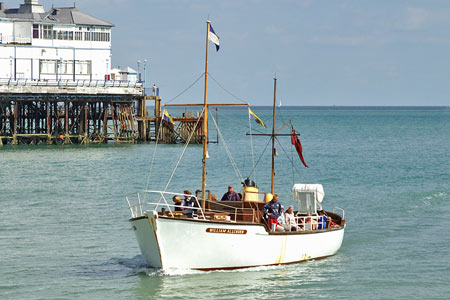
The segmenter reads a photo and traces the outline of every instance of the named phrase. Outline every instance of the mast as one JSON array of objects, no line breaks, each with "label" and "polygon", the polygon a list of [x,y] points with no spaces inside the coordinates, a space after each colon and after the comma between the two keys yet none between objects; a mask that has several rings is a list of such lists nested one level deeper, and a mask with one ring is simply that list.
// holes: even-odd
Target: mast
[{"label": "mast", "polygon": [[274,81],[274,92],[273,111],[273,117],[272,136],[272,164],[271,191],[272,195],[274,195],[274,174],[275,176],[274,166],[275,146],[275,119],[276,99],[276,85],[277,79],[275,76]]},{"label": "mast", "polygon": [[208,19],[207,23],[206,40],[206,46],[205,69],[205,81],[204,96],[203,129],[204,136],[203,143],[203,154],[202,165],[203,163],[202,172],[202,209],[205,210],[206,196],[206,172],[207,149],[208,137],[208,114],[207,95],[207,91],[208,69],[208,50],[209,38],[210,22]]}]

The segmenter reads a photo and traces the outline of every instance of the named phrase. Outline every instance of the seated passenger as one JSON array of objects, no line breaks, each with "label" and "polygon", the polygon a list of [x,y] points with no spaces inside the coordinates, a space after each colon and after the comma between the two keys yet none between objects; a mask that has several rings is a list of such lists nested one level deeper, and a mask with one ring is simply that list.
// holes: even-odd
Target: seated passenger
[{"label": "seated passenger", "polygon": [[263,210],[264,214],[269,226],[270,230],[275,231],[277,227],[278,219],[281,213],[281,205],[278,201],[278,196],[279,195],[275,194],[272,200],[268,202],[264,205]]},{"label": "seated passenger", "polygon": [[181,209],[182,203],[182,201],[180,197],[176,195],[176,196],[173,197],[174,207],[174,211],[183,211],[182,207]]},{"label": "seated passenger", "polygon": [[286,231],[297,231],[297,225],[294,213],[294,206],[292,205],[291,204],[288,208],[288,209],[285,214],[285,219],[286,223],[285,227]]},{"label": "seated passenger", "polygon": [[234,192],[234,189],[232,185],[229,185],[228,188],[228,192],[225,193],[221,199],[221,201],[240,201],[241,199],[238,193]]},{"label": "seated passenger", "polygon": [[283,232],[285,231],[286,223],[284,211],[284,207],[285,206],[281,205],[281,211],[280,215],[277,220],[278,225],[277,223],[276,231],[280,231]]},{"label": "seated passenger", "polygon": [[217,201],[218,199],[218,198],[217,194],[212,194],[211,197],[211,201]]},{"label": "seated passenger", "polygon": [[313,230],[312,219],[311,215],[309,212],[305,218],[305,230]]},{"label": "seated passenger", "polygon": [[335,223],[331,217],[328,217],[329,221],[329,227],[332,228],[338,228],[341,226],[336,223],[336,221]]},{"label": "seated passenger", "polygon": [[196,200],[192,195],[190,191],[189,190],[185,190],[183,193],[185,194],[184,199],[182,203],[183,208],[183,212],[188,218],[192,218],[196,210],[188,208],[186,207],[198,207]]}]

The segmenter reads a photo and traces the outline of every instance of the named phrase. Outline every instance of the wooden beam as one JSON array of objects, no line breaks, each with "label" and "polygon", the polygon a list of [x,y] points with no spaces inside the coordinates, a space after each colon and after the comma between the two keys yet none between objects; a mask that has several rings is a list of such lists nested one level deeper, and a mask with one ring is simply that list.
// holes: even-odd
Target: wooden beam
[{"label": "wooden beam", "polygon": [[[208,108],[210,106],[214,107],[217,106],[248,106],[248,104],[242,104],[232,103],[230,104],[207,104]],[[165,104],[165,106],[175,106],[182,107],[199,106],[204,106],[204,104]]]}]

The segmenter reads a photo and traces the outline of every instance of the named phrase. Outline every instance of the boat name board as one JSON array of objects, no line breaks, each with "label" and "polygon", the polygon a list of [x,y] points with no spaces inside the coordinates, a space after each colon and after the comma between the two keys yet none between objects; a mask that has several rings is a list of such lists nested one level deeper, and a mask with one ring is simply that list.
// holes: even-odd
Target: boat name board
[{"label": "boat name board", "polygon": [[238,229],[220,228],[208,228],[207,227],[206,232],[212,233],[216,233],[233,234],[246,234],[247,232],[247,230],[242,229]]}]

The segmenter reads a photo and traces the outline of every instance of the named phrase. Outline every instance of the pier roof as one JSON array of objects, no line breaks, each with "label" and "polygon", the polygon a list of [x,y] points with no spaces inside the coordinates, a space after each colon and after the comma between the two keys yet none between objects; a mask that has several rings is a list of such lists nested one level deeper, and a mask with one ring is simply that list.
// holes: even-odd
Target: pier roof
[{"label": "pier roof", "polygon": [[64,24],[88,25],[114,27],[113,24],[98,18],[92,16],[79,10],[75,7],[70,7],[52,8],[46,12],[41,13],[35,12],[33,9],[25,10],[21,8],[15,8],[9,9],[0,1],[0,18],[4,18],[28,21],[48,23]]}]

